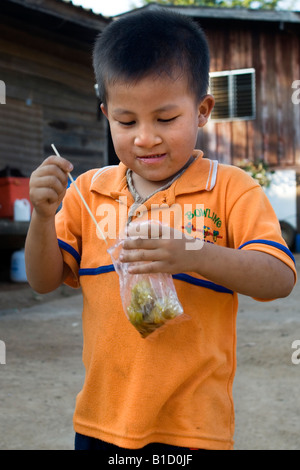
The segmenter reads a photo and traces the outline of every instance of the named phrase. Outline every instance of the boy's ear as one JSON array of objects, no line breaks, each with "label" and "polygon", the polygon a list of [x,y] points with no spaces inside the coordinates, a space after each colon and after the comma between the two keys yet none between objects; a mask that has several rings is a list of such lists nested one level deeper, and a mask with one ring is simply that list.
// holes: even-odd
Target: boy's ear
[{"label": "boy's ear", "polygon": [[213,96],[209,94],[207,94],[201,101],[198,106],[198,127],[202,127],[206,124],[213,109],[215,102],[215,100]]},{"label": "boy's ear", "polygon": [[107,110],[104,104],[102,103],[101,102],[100,108],[102,112],[106,117],[107,119],[108,117],[108,115]]}]

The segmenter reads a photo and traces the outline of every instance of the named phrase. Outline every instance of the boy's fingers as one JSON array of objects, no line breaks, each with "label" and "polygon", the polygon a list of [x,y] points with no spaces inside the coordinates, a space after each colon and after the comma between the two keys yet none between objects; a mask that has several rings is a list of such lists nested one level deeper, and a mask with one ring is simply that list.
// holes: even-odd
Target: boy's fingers
[{"label": "boy's fingers", "polygon": [[65,172],[71,172],[73,169],[73,164],[64,158],[56,155],[52,155],[47,158],[44,161],[41,166],[51,165],[55,165]]},{"label": "boy's fingers", "polygon": [[68,176],[66,172],[56,165],[49,164],[51,165],[41,166],[32,174],[30,184],[30,188],[33,190],[41,188],[50,188],[54,189],[58,192],[60,192],[67,186]]},{"label": "boy's fingers", "polygon": [[35,188],[47,188],[52,189],[58,194],[62,192],[65,188],[67,184],[67,175],[66,175],[62,172],[61,171],[61,175],[57,176],[53,175],[48,175],[42,176],[36,181]]},{"label": "boy's fingers", "polygon": [[40,188],[38,193],[35,198],[35,202],[38,206],[46,201],[50,204],[54,203],[57,201],[58,197],[57,191],[51,188]]},{"label": "boy's fingers", "polygon": [[159,261],[156,261],[148,263],[147,262],[140,264],[141,263],[129,265],[128,268],[128,272],[131,274],[144,274],[159,273],[168,272],[170,271],[166,270],[165,265]]},{"label": "boy's fingers", "polygon": [[127,236],[132,238],[133,237],[137,237],[145,239],[158,238],[163,236],[167,230],[169,231],[169,227],[165,226],[154,220],[138,222],[132,222],[127,228]]},{"label": "boy's fingers", "polygon": [[164,260],[164,253],[160,250],[159,249],[153,250],[142,250],[138,249],[140,250],[125,250],[120,253],[120,258],[119,256],[120,261],[124,263],[147,262],[151,262],[160,261]]},{"label": "boy's fingers", "polygon": [[157,239],[133,238],[135,239],[126,239],[123,243],[123,247],[125,250],[142,249],[147,249],[149,250],[158,248],[160,245],[159,240]]}]

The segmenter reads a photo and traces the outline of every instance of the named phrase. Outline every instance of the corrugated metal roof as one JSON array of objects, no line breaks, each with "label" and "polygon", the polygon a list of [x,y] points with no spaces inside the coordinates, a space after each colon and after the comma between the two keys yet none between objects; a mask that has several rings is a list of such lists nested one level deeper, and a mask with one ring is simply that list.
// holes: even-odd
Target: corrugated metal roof
[{"label": "corrugated metal roof", "polygon": [[96,16],[105,17],[107,16],[101,14],[101,13],[94,12],[91,8],[86,7],[82,5],[78,5],[74,4],[72,0],[55,0],[59,3],[65,3],[71,5],[71,6],[80,10],[83,10],[92,14]]},{"label": "corrugated metal roof", "polygon": [[[285,10],[281,10],[249,9],[237,7],[233,8],[217,7],[219,8],[209,7],[190,6],[172,5],[161,5],[155,2],[151,2],[151,3],[135,10],[163,8],[173,10],[186,15],[197,18],[210,19],[231,20],[250,21],[279,22],[288,23],[300,23],[300,12]],[[117,16],[121,16],[134,13],[134,11],[129,12]]]},{"label": "corrugated metal roof", "polygon": [[102,21],[106,23],[110,21],[110,17],[105,16],[99,13],[96,13],[91,9],[76,5],[73,4],[72,0],[2,0],[3,3],[19,5],[21,7],[26,8],[42,13],[50,15],[59,17],[66,16],[66,14],[70,14],[69,21],[74,22],[84,21],[92,26]]},{"label": "corrugated metal roof", "polygon": [[177,10],[183,11],[184,9],[185,14],[196,17],[207,18],[222,18],[223,20],[230,19],[253,21],[279,22],[300,23],[300,14],[296,12],[283,10],[263,10],[257,9],[235,8],[212,8],[208,7],[204,8],[188,7],[184,8],[180,6]]}]

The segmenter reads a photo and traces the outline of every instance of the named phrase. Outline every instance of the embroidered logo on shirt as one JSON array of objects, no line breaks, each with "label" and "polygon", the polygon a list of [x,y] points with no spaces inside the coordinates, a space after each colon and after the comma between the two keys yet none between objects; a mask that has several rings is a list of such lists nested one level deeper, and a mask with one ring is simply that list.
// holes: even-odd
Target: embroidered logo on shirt
[{"label": "embroidered logo on shirt", "polygon": [[215,223],[216,227],[219,228],[221,227],[222,223],[221,219],[218,217],[216,213],[209,208],[204,209],[200,208],[198,208],[193,211],[189,211],[185,213],[185,214],[189,221],[195,217],[206,217],[210,219],[212,219],[213,223]]},{"label": "embroidered logo on shirt", "polygon": [[219,230],[214,229],[207,225],[203,225],[203,229],[196,228],[194,224],[191,221],[192,219],[200,217],[205,217],[212,220],[210,221],[215,224],[217,228],[220,228],[222,224],[220,217],[213,211],[209,208],[204,209],[202,208],[198,208],[193,211],[186,211],[185,215],[189,221],[189,222],[182,227],[182,229],[186,230],[189,235],[193,232],[198,232],[202,234],[203,239],[207,242],[214,243],[223,238],[220,234]]}]

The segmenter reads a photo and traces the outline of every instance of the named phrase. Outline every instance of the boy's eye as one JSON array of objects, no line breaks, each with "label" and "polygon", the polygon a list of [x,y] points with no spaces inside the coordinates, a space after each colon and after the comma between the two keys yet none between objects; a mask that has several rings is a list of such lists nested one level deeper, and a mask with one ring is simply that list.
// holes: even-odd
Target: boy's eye
[{"label": "boy's eye", "polygon": [[173,121],[178,117],[177,116],[167,119],[158,119],[159,122],[164,122],[162,123],[166,122],[165,123]]},{"label": "boy's eye", "polygon": [[[133,121],[126,122],[122,121],[119,121],[119,124],[123,126],[131,126],[135,124],[137,122],[133,120]],[[175,120],[178,116],[173,117],[168,119],[164,119],[160,118],[159,117],[158,122],[167,123]]]},{"label": "boy's eye", "polygon": [[119,124],[126,126],[130,126],[136,123],[135,122],[135,121],[126,122],[120,121],[119,120]]}]

